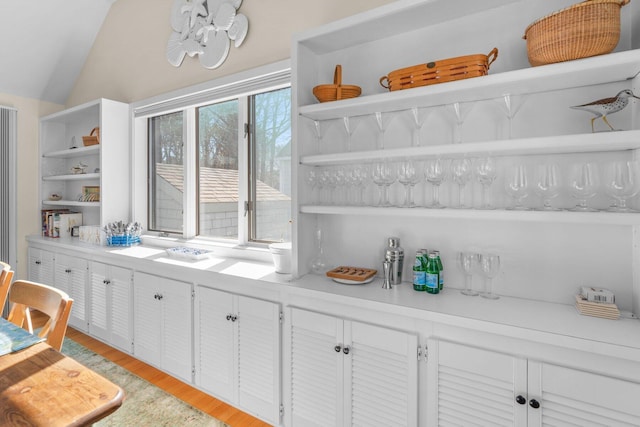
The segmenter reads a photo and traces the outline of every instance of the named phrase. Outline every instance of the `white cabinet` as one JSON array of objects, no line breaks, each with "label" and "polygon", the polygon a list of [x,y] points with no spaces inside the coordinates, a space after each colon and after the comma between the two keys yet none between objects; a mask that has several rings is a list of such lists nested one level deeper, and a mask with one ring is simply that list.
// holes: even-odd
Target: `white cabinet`
[{"label": "white cabinet", "polygon": [[88,329],[88,306],[87,289],[88,267],[88,261],[78,257],[61,254],[55,254],[54,287],[64,291],[74,300],[69,319],[69,325],[79,330],[86,332]]},{"label": "white cabinet", "polygon": [[135,271],[134,276],[134,355],[147,362],[188,382],[192,382],[192,288],[191,284]]},{"label": "white cabinet", "polygon": [[195,338],[196,384],[214,395],[243,409],[272,424],[279,425],[280,392],[280,304],[217,290],[198,285],[196,289],[195,320]]},{"label": "white cabinet", "polygon": [[128,352],[132,352],[133,335],[132,318],[132,285],[133,273],[131,269],[114,266],[94,261],[90,265],[90,273],[91,305],[89,325],[89,333],[94,336],[112,345]]},{"label": "white cabinet", "polygon": [[[128,170],[129,160],[129,105],[105,99],[100,99],[44,117],[40,119],[40,176],[41,180],[40,191],[41,205],[43,209],[55,209],[64,208],[83,213],[83,223],[89,225],[99,225],[118,220],[127,220],[129,213],[129,201],[130,187]],[[100,145],[83,146],[82,136],[87,136],[95,126],[100,128]],[[81,198],[89,190],[91,186],[99,189],[99,200]],[[73,168],[80,164],[87,166],[83,173],[75,173]],[[62,200],[51,200],[50,196],[54,193],[61,196]]]},{"label": "white cabinet", "polygon": [[640,394],[640,384],[606,376],[492,351],[440,340],[429,340],[428,378],[428,393],[427,412],[430,425],[503,426],[582,425],[633,426],[640,424],[640,411],[636,402]]},{"label": "white cabinet", "polygon": [[387,426],[391,425],[416,426],[418,422],[418,348],[417,335],[405,332],[299,309],[291,308],[290,313],[289,373],[290,377],[290,413],[285,413],[287,426]]},{"label": "white cabinet", "polygon": [[54,256],[53,252],[37,248],[30,247],[28,250],[28,274],[29,280],[40,283],[46,284],[50,286],[54,286]]}]

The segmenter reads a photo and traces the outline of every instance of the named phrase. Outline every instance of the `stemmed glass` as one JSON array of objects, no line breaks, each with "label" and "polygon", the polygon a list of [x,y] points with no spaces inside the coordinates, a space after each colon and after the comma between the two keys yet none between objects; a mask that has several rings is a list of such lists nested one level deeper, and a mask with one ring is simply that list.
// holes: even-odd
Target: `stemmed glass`
[{"label": "stemmed glass", "polygon": [[398,180],[405,188],[405,198],[403,207],[408,208],[413,208],[417,206],[414,201],[413,194],[413,187],[419,182],[421,178],[414,161],[410,159],[404,161],[400,164],[400,168],[398,172]]},{"label": "stemmed glass", "polygon": [[323,240],[321,226],[317,225],[314,235],[315,239],[316,252],[316,256],[312,262],[311,267],[312,271],[317,274],[325,274],[326,264],[324,255],[323,244]]},{"label": "stemmed glass", "polygon": [[445,178],[446,170],[445,161],[439,158],[427,160],[425,163],[424,174],[426,179],[432,186],[432,201],[430,205],[424,205],[428,208],[433,208],[438,209],[446,207],[439,202],[439,188]]},{"label": "stemmed glass", "polygon": [[559,168],[557,164],[553,163],[543,164],[537,166],[534,191],[542,198],[542,205],[541,210],[550,211],[557,211],[561,209],[555,208],[551,205],[551,199],[558,196],[560,187],[559,172]]},{"label": "stemmed glass", "polygon": [[489,188],[496,178],[497,176],[497,166],[495,161],[492,157],[479,158],[475,166],[475,172],[476,178],[481,185],[482,186],[481,201],[479,209],[495,209],[488,199],[488,192]]},{"label": "stemmed glass", "polygon": [[[310,200],[313,200],[313,196],[314,190],[319,187],[319,180],[318,173],[317,169],[312,167],[308,170],[306,175],[305,176],[305,181],[310,188],[311,188],[310,195]],[[318,197],[319,201],[320,197]]]},{"label": "stemmed glass", "polygon": [[371,177],[371,171],[368,165],[363,164],[355,167],[353,171],[354,183],[356,190],[356,199],[355,204],[362,206],[365,204],[364,197],[364,193],[367,186],[368,182]]},{"label": "stemmed glass", "polygon": [[457,184],[459,189],[458,204],[455,208],[462,209],[470,208],[470,206],[464,204],[464,193],[466,185],[471,178],[472,169],[472,165],[470,160],[466,158],[459,158],[452,161],[450,168],[453,181]]},{"label": "stemmed glass", "polygon": [[467,116],[474,106],[476,104],[472,102],[463,103],[459,102],[456,102],[450,105],[450,110],[453,113],[455,121],[453,143],[462,143],[462,127]]},{"label": "stemmed glass", "polygon": [[594,212],[598,210],[587,206],[587,199],[593,198],[597,193],[599,182],[597,165],[594,163],[589,162],[573,165],[570,180],[570,187],[571,195],[578,200],[578,204],[569,211],[589,212]]},{"label": "stemmed glass", "polygon": [[396,116],[397,112],[384,112],[386,113],[379,112],[375,112],[374,117],[376,124],[378,128],[378,134],[376,146],[377,149],[384,149],[385,135],[389,125]]},{"label": "stemmed glass", "polygon": [[345,147],[347,152],[351,151],[352,136],[361,122],[361,119],[358,117],[354,117],[345,116],[343,119],[343,127],[346,133],[346,142]]},{"label": "stemmed glass", "polygon": [[327,122],[322,121],[318,120],[309,119],[316,143],[317,154],[322,152],[322,140],[327,129],[329,127]]},{"label": "stemmed glass", "polygon": [[431,107],[423,108],[414,107],[409,111],[411,112],[412,132],[412,141],[411,145],[416,147],[421,145],[420,137],[420,133],[424,124],[426,120],[433,110]]},{"label": "stemmed glass", "polygon": [[465,289],[460,292],[464,295],[471,296],[476,296],[480,294],[472,289],[472,283],[473,273],[477,267],[479,263],[479,254],[472,252],[461,252],[459,255],[459,265],[461,269],[465,276]]},{"label": "stemmed glass", "polygon": [[523,164],[518,164],[510,168],[505,180],[505,189],[508,195],[514,199],[514,206],[505,208],[511,210],[529,210],[522,203],[522,199],[528,196],[528,183],[526,169]]},{"label": "stemmed glass", "polygon": [[384,207],[388,207],[392,206],[388,197],[388,187],[396,181],[396,169],[393,163],[386,160],[381,162],[376,163],[373,170],[373,182],[380,188],[380,197],[378,206]]},{"label": "stemmed glass", "polygon": [[503,97],[495,100],[500,104],[501,109],[507,117],[508,121],[508,130],[507,139],[511,139],[513,135],[512,126],[513,119],[524,103],[526,99],[527,99],[525,95],[518,95],[506,94],[502,96]]},{"label": "stemmed glass", "polygon": [[640,174],[639,163],[636,161],[614,161],[607,164],[605,170],[605,190],[607,194],[616,200],[616,203],[606,210],[614,212],[635,212],[635,210],[627,206],[627,199],[635,196],[640,191]]},{"label": "stemmed glass", "polygon": [[500,297],[492,292],[492,288],[493,280],[497,275],[499,271],[500,267],[500,259],[499,255],[493,254],[480,254],[480,267],[481,271],[485,278],[485,288],[484,292],[480,293],[481,296],[488,299],[497,299]]}]

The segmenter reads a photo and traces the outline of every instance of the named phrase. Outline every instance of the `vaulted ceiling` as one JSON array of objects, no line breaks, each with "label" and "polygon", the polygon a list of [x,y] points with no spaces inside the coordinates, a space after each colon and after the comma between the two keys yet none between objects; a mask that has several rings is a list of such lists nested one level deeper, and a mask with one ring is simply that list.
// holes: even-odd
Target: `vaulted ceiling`
[{"label": "vaulted ceiling", "polygon": [[85,62],[98,32],[114,0],[0,0],[0,93],[4,93],[61,104],[65,103]]}]

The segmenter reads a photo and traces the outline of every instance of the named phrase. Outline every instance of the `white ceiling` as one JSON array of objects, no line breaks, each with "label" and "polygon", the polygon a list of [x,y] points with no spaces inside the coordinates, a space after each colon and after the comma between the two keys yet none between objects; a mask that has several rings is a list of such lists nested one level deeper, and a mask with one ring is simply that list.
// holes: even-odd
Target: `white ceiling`
[{"label": "white ceiling", "polygon": [[4,93],[62,104],[66,101],[84,64],[96,36],[114,0],[0,0],[0,93]]}]

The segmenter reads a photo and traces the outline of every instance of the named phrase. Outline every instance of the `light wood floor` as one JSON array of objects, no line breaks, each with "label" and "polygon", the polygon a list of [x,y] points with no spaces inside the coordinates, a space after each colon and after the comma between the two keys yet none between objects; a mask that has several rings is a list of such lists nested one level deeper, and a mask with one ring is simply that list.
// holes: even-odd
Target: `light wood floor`
[{"label": "light wood floor", "polygon": [[229,405],[214,398],[151,366],[146,364],[83,333],[72,328],[68,328],[67,335],[71,339],[108,359],[180,399],[217,419],[222,421],[233,427],[268,427],[269,425]]}]

